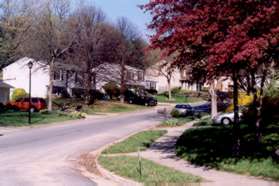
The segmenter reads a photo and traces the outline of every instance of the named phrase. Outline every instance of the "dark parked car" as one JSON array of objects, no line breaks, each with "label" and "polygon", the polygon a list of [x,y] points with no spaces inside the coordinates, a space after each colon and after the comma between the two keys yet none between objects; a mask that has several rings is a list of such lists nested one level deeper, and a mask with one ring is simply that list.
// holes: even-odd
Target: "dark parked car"
[{"label": "dark parked car", "polygon": [[[182,104],[180,104],[176,105],[175,108],[181,115],[181,116],[185,116],[194,115],[199,116],[203,113],[208,113],[208,115],[211,111],[211,103],[209,102],[201,104],[198,105]],[[217,106],[218,106],[218,110],[223,110],[227,108],[228,104],[219,102]]]},{"label": "dark parked car", "polygon": [[139,94],[129,90],[130,91],[126,91],[125,96],[125,101],[129,103],[130,104],[136,104],[148,106],[156,106],[157,104],[157,99],[150,95],[149,95],[146,93]]}]

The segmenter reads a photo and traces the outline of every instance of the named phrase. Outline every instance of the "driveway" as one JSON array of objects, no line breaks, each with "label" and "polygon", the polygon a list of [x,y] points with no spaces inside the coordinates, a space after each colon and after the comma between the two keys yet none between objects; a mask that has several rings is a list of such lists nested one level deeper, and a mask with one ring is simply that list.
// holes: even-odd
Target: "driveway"
[{"label": "driveway", "polygon": [[156,108],[151,110],[147,110],[105,118],[91,119],[69,122],[64,124],[52,125],[42,127],[25,129],[4,134],[0,139],[0,186],[28,186],[37,185],[42,186],[47,185],[79,186],[95,185],[92,181],[82,176],[75,168],[76,161],[80,155],[97,149],[105,145],[121,138],[139,130],[154,126],[163,118],[157,114]]}]

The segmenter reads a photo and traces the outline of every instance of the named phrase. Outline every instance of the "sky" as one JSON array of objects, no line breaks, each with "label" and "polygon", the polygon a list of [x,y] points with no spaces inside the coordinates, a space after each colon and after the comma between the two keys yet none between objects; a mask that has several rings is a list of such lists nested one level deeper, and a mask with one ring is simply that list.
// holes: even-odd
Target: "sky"
[{"label": "sky", "polygon": [[147,30],[146,26],[149,21],[150,23],[151,17],[146,14],[140,9],[136,6],[141,5],[146,3],[150,0],[93,0],[94,4],[98,7],[102,9],[106,14],[108,19],[114,22],[120,17],[126,17],[139,29],[139,33],[142,34],[143,37],[147,39],[147,34],[151,32]]}]

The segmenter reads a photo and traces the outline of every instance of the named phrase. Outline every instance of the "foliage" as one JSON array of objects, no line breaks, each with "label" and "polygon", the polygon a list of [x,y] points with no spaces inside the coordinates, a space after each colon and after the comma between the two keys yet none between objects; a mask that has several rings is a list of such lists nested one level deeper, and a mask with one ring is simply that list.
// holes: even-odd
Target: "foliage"
[{"label": "foliage", "polygon": [[181,87],[177,87],[175,88],[174,88],[171,90],[172,94],[180,94],[182,90]]},{"label": "foliage", "polygon": [[[251,95],[247,95],[247,93],[239,93],[238,99],[239,105],[240,106],[246,106],[250,105],[253,101],[253,96]],[[233,104],[230,104],[226,110],[228,112],[232,112],[234,107]]]},{"label": "foliage", "polygon": [[[279,32],[277,16],[279,9],[277,0],[265,1],[243,1],[239,0],[233,1],[227,0],[217,3],[207,0],[197,3],[194,1],[186,2],[186,0],[178,1],[165,1],[155,0],[141,7],[151,13],[153,18],[148,28],[155,30],[155,33],[151,39],[152,48],[159,48],[165,51],[167,55],[178,53],[174,63],[179,66],[190,64],[194,66],[202,62],[207,69],[208,77],[231,73],[232,68],[227,68],[233,66],[243,66],[253,69],[257,69],[262,62],[271,62],[277,49],[279,40]],[[272,58],[267,61],[263,61],[266,57],[266,53]]]},{"label": "foliage", "polygon": [[125,153],[136,152],[139,150],[142,151],[148,148],[156,140],[165,134],[166,134],[167,131],[161,130],[153,130],[151,131],[147,131],[141,132],[132,136],[125,140],[110,147],[104,151],[102,152],[105,154]]},{"label": "foliage", "polygon": [[69,116],[73,118],[84,119],[87,117],[87,114],[82,112],[75,111],[70,113],[69,112]]},{"label": "foliage", "polygon": [[28,95],[25,90],[21,88],[18,88],[14,90],[12,94],[12,100],[15,101],[19,99],[27,97]]},{"label": "foliage", "polygon": [[141,177],[139,171],[140,170],[138,158],[134,157],[122,156],[117,156],[113,157],[107,156],[101,156],[99,159],[99,163],[105,168],[123,177],[129,178],[134,180],[140,182],[144,183],[144,185],[174,185],[172,184],[184,185],[185,183],[189,183],[200,182],[202,178],[189,174],[183,173],[161,165],[159,165],[149,160],[143,159],[141,161],[142,173]]},{"label": "foliage", "polygon": [[171,112],[171,116],[175,118],[181,117],[181,115],[179,111],[178,110],[174,108]]},{"label": "foliage", "polygon": [[232,128],[230,127],[207,126],[186,130],[177,142],[176,147],[177,155],[186,159],[192,163],[198,165],[207,166],[219,169],[257,176],[264,176],[279,180],[279,164],[270,158],[278,147],[279,142],[279,138],[276,131],[278,131],[278,127],[272,127],[268,130],[264,130],[263,135],[263,140],[256,154],[255,151],[257,144],[254,137],[254,129],[248,128],[250,127],[242,123],[241,128],[242,135],[241,146],[241,150],[239,156],[232,156]]},{"label": "foliage", "polygon": [[146,89],[145,91],[149,93],[149,94],[156,95],[158,94],[158,91],[155,89]]},{"label": "foliage", "polygon": [[161,123],[159,126],[162,127],[176,127],[184,125],[194,120],[194,117],[187,117],[185,118],[173,118],[165,120],[162,122]]},{"label": "foliage", "polygon": [[119,97],[120,93],[120,89],[117,83],[115,82],[108,82],[108,83],[103,86],[103,87],[105,91],[110,97],[112,99],[118,97]]}]

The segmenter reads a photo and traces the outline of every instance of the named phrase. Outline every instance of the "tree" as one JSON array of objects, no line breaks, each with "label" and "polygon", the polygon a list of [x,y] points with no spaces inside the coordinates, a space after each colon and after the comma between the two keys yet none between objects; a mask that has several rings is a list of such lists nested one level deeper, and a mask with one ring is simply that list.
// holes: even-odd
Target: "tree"
[{"label": "tree", "polygon": [[96,72],[92,70],[94,69],[104,62],[102,54],[105,52],[102,51],[104,43],[106,40],[107,32],[105,24],[105,15],[101,10],[97,9],[93,6],[85,6],[76,10],[73,14],[70,19],[71,30],[74,35],[76,39],[74,44],[71,49],[73,52],[70,56],[70,60],[79,65],[83,70],[85,77],[84,81],[85,95],[85,100],[86,104],[91,104],[94,102],[90,93],[93,87],[95,87],[96,83],[94,80],[96,79]]},{"label": "tree", "polygon": [[[184,64],[191,65],[197,64],[202,61],[206,61],[207,79],[213,79],[223,75],[230,77],[234,83],[234,135],[235,139],[234,152],[238,155],[240,144],[239,130],[238,99],[239,82],[240,76],[239,71],[243,69],[247,71],[259,72],[259,68],[263,77],[264,77],[272,63],[278,63],[273,54],[278,53],[279,29],[279,23],[278,19],[279,7],[277,0],[253,0],[249,1],[235,0],[224,0],[220,1],[207,0],[201,1],[197,0],[189,1],[188,0],[176,1],[171,0],[166,1],[155,0],[141,7],[153,14],[153,19],[149,27],[156,32],[151,39],[152,47],[166,50],[168,55],[178,51],[179,54],[174,63],[182,65]],[[253,89],[260,90],[255,85]],[[263,83],[267,78],[262,78]]]},{"label": "tree", "polygon": [[118,65],[119,63],[121,71],[120,76],[121,76],[120,85],[120,98],[121,102],[124,102],[125,97],[126,83],[126,74],[127,72],[126,65],[136,66],[140,66],[145,63],[144,62],[144,51],[143,42],[141,38],[137,32],[136,33],[136,29],[132,23],[126,18],[122,18],[118,19],[116,27],[120,34],[121,38],[121,42],[118,48],[119,56]]},{"label": "tree", "polygon": [[48,0],[42,4],[42,9],[38,10],[34,10],[33,18],[32,22],[33,22],[32,26],[29,30],[27,35],[26,33],[24,43],[20,48],[20,53],[33,58],[40,61],[45,61],[49,68],[49,73],[48,100],[48,110],[52,112],[52,101],[53,83],[55,64],[61,60],[63,55],[68,51],[74,42],[74,37],[70,40],[65,40],[68,30],[66,25],[66,21],[68,16],[69,6],[70,1]]},{"label": "tree", "polygon": [[32,23],[30,19],[31,10],[29,8],[25,8],[23,2],[19,2],[15,0],[2,0],[0,3],[0,12],[1,10],[0,17],[0,69],[17,59],[18,55],[17,54],[17,50],[20,46],[24,40],[24,35],[28,32],[30,27]]}]

